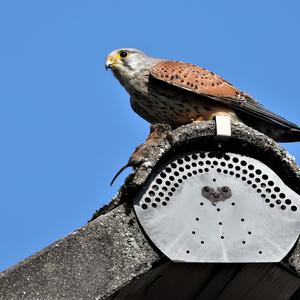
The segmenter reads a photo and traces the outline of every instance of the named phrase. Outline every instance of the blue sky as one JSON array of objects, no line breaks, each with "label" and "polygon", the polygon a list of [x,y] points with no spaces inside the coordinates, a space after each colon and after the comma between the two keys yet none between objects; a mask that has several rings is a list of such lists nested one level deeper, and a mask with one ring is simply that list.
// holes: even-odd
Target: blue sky
[{"label": "blue sky", "polygon": [[[109,182],[120,166],[124,165],[137,144],[142,143],[148,133],[149,125],[131,110],[126,92],[104,68],[105,57],[111,50],[121,47],[135,47],[155,56],[192,62],[216,72],[256,98],[270,109],[299,124],[299,73],[300,65],[299,16],[300,4],[298,0],[246,1],[234,0],[220,1],[127,1],[25,0],[0,1],[0,131],[1,135],[0,164],[0,270],[5,269],[85,224],[93,212],[113,197],[122,183],[126,172],[110,187]],[[300,155],[300,144],[285,145],[299,161]]]}]

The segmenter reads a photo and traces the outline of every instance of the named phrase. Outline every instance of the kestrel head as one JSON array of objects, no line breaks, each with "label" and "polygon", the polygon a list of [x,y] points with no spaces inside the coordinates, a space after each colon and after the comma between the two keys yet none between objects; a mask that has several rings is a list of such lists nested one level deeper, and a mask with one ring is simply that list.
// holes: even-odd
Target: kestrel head
[{"label": "kestrel head", "polygon": [[140,50],[131,48],[123,48],[121,49],[117,49],[113,51],[107,56],[105,66],[106,69],[110,68],[118,79],[134,76],[138,72],[147,68],[151,66],[156,59],[148,56]]}]

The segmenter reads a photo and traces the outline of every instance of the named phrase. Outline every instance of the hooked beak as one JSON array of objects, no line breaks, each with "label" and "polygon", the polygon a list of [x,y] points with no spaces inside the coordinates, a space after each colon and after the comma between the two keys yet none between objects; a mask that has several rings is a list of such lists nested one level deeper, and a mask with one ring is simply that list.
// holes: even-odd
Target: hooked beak
[{"label": "hooked beak", "polygon": [[113,55],[109,55],[106,60],[105,67],[106,70],[111,69],[116,63],[116,59]]}]

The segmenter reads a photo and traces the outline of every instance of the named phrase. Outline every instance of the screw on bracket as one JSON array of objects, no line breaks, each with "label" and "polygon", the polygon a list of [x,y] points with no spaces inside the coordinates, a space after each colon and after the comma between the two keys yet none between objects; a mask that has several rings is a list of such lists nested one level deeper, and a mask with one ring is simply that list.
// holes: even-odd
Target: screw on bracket
[{"label": "screw on bracket", "polygon": [[202,188],[202,195],[207,199],[211,201],[213,205],[216,205],[217,202],[224,201],[232,196],[231,190],[230,187],[227,186],[219,187],[216,189],[213,188],[208,186],[206,186]]}]

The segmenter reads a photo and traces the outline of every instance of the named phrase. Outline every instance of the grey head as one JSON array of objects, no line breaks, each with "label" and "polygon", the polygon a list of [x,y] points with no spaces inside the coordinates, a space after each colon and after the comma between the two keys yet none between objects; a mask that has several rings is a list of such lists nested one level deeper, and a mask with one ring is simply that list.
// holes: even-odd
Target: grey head
[{"label": "grey head", "polygon": [[147,55],[140,50],[132,48],[123,48],[114,50],[107,56],[105,65],[106,69],[111,69],[116,77],[127,90],[131,81],[133,85],[135,80],[142,79],[138,77],[145,75],[149,75],[150,69],[152,65],[161,59],[154,58]]}]

